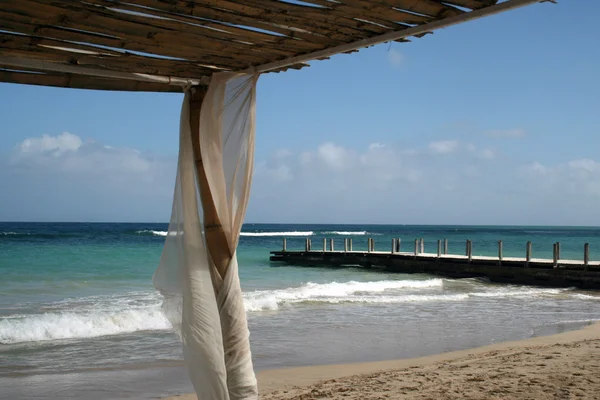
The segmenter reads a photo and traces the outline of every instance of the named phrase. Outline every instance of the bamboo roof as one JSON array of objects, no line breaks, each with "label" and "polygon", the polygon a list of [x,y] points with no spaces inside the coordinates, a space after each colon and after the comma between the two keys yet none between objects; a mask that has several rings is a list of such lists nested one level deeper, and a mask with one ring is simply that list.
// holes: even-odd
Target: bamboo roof
[{"label": "bamboo roof", "polygon": [[259,0],[0,0],[0,81],[26,84],[91,89],[168,92],[182,90],[176,84],[205,82],[216,71],[242,71],[275,72],[306,67],[306,61],[327,58],[330,54],[354,52],[359,48],[389,40],[406,41],[408,36],[421,37],[434,29],[476,18],[507,9],[541,0],[510,0],[497,4],[499,0],[307,0],[301,1]]}]

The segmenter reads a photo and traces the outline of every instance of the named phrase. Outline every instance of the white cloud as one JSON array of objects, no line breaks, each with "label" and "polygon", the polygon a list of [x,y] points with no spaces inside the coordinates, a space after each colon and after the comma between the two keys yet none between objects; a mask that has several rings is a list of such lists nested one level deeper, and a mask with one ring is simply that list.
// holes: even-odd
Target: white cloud
[{"label": "white cloud", "polygon": [[454,152],[458,149],[459,145],[458,141],[454,140],[447,140],[443,141],[437,141],[429,143],[428,147],[431,152],[435,154],[449,154]]},{"label": "white cloud", "polygon": [[61,134],[56,136],[50,136],[45,134],[40,137],[35,137],[26,139],[18,145],[18,151],[24,154],[41,154],[46,153],[55,156],[59,156],[65,152],[76,151],[81,147],[83,143],[80,137],[67,132]]},{"label": "white cloud", "polygon": [[498,130],[492,130],[484,132],[485,135],[492,137],[496,137],[517,138],[526,136],[526,132],[524,129],[520,128],[514,128],[516,129]]},{"label": "white cloud", "polygon": [[349,166],[348,164],[351,160],[348,150],[340,146],[334,144],[334,143],[329,142],[323,144],[318,148],[317,153],[318,158],[323,161],[328,165],[336,169],[340,170],[345,168]]},{"label": "white cloud", "polygon": [[404,60],[404,56],[400,52],[393,48],[390,48],[387,52],[387,56],[389,64],[392,66],[396,68],[401,66],[403,64]]},{"label": "white cloud", "polygon": [[75,220],[168,221],[173,193],[176,163],[176,157],[156,157],[134,149],[110,146],[91,140],[84,140],[71,132],[56,135],[45,135],[28,138],[17,144],[7,159],[0,159],[0,187],[11,187],[10,193],[4,195],[0,209],[0,219],[71,221]]}]

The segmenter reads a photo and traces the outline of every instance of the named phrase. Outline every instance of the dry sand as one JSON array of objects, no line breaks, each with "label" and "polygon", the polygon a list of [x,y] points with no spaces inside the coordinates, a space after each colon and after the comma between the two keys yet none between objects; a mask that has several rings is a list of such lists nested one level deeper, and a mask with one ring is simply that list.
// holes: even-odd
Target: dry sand
[{"label": "dry sand", "polygon": [[[480,348],[411,359],[369,363],[292,368],[258,372],[262,400],[278,400],[349,399],[353,400],[400,399],[600,399],[600,323],[579,330],[556,335],[487,346]],[[168,400],[196,400],[196,395],[171,396]]]}]

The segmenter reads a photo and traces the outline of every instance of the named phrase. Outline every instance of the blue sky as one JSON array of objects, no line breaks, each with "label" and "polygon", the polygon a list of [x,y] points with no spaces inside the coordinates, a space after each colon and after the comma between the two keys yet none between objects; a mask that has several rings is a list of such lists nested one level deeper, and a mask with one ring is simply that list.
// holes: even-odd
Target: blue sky
[{"label": "blue sky", "polygon": [[[559,4],[543,3],[439,31],[406,44],[384,44],[349,55],[339,55],[301,70],[261,76],[258,86],[256,160],[252,197],[246,221],[259,222],[600,225],[600,77],[599,26],[594,19],[600,12],[600,3],[593,0],[560,0]],[[0,84],[0,220],[67,221],[168,221],[175,173],[179,115],[183,95],[101,92]]]}]

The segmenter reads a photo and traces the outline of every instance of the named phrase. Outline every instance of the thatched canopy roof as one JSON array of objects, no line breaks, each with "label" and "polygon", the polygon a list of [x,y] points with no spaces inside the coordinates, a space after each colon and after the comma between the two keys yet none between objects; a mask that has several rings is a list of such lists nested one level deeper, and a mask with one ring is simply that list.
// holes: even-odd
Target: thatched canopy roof
[{"label": "thatched canopy roof", "polygon": [[439,28],[535,2],[541,0],[510,0],[496,4],[498,0],[308,0],[301,1],[257,0],[0,0],[0,81],[18,83],[77,88],[142,91],[181,91],[175,84],[202,83],[216,71],[241,71],[251,69],[261,72],[303,68],[308,60],[323,59],[334,54],[351,52],[360,48],[390,40],[403,41],[410,36],[419,37]]}]

